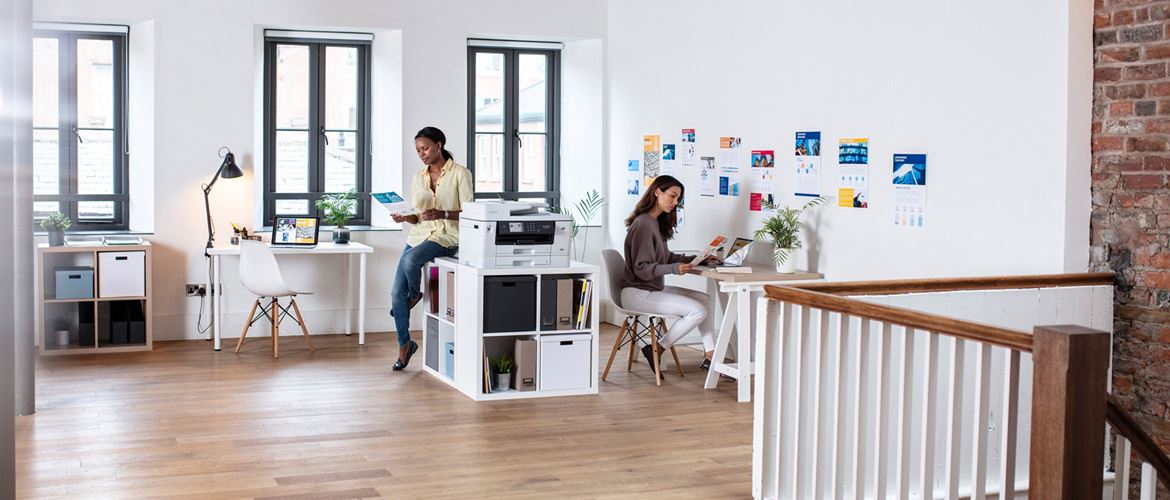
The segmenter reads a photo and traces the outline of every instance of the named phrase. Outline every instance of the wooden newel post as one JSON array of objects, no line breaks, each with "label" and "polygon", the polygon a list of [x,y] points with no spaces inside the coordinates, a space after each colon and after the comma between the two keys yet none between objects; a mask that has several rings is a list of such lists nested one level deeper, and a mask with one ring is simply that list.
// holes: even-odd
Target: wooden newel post
[{"label": "wooden newel post", "polygon": [[1033,358],[1034,362],[1029,497],[1042,500],[1057,499],[1102,498],[1103,490],[1107,373],[1110,361],[1110,337],[1109,333],[1078,326],[1037,326],[1034,331]]}]

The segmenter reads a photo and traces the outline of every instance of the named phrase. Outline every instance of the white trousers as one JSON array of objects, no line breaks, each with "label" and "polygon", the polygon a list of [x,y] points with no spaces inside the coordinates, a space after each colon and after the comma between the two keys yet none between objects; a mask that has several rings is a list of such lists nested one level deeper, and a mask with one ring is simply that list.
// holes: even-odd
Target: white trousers
[{"label": "white trousers", "polygon": [[658,342],[663,347],[670,347],[693,329],[698,329],[705,351],[712,351],[715,347],[715,335],[713,320],[710,316],[710,297],[703,292],[667,285],[663,291],[650,291],[631,287],[623,288],[621,292],[621,303],[624,308],[647,313],[681,316]]}]

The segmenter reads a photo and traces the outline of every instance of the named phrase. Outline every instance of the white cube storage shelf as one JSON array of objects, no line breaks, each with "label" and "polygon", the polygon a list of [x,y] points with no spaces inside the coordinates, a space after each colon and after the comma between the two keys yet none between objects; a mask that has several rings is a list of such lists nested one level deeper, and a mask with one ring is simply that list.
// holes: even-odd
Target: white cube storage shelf
[{"label": "white cube storage shelf", "polygon": [[[540,315],[542,281],[564,279],[589,280],[592,287],[600,286],[600,272],[596,266],[575,262],[564,268],[482,269],[464,265],[451,258],[440,258],[423,269],[424,297],[423,370],[477,401],[598,394],[599,294],[595,289],[590,295],[583,329],[541,330],[538,321],[527,321]],[[536,354],[536,390],[518,391],[514,369],[511,390],[494,392],[494,373],[484,368],[487,358],[503,354],[513,355],[516,340],[536,340],[539,345]],[[485,304],[492,303],[485,290],[496,288],[513,293],[512,288],[524,288],[514,293],[521,303],[508,303],[509,308],[529,308],[537,314],[523,314],[525,329],[517,330],[516,323],[492,318],[485,319]],[[454,345],[454,355],[448,353],[448,343]],[[455,311],[453,319],[445,313],[449,310]],[[450,272],[454,280],[447,281]]]}]

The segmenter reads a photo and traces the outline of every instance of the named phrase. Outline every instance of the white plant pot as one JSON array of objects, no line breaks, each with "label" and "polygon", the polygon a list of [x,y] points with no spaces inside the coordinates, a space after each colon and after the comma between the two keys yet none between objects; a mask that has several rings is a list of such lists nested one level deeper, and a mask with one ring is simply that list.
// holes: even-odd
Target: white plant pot
[{"label": "white plant pot", "polygon": [[793,274],[795,271],[795,255],[793,255],[791,249],[788,256],[783,263],[776,265],[776,270],[778,273],[789,274]]},{"label": "white plant pot", "polygon": [[60,346],[68,346],[70,342],[70,330],[59,330],[55,332],[54,341],[55,345]]}]

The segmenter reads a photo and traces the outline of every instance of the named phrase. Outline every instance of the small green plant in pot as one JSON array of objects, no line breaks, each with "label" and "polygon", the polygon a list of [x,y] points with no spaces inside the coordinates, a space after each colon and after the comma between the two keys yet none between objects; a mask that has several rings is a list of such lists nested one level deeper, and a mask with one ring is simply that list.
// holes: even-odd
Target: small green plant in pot
[{"label": "small green plant in pot", "polygon": [[769,202],[764,202],[765,208],[777,211],[765,220],[762,227],[755,232],[756,239],[766,239],[772,242],[774,246],[773,259],[779,273],[793,273],[795,269],[795,260],[793,253],[803,245],[800,239],[801,216],[805,210],[821,205],[827,200],[823,197],[816,197],[797,209],[786,207],[778,208]]},{"label": "small green plant in pot", "polygon": [[588,248],[588,230],[585,231],[581,247],[577,246],[577,237],[581,229],[588,226],[606,204],[605,198],[595,189],[590,191],[572,207],[558,207],[554,212],[568,215],[572,218],[571,235],[571,248],[574,259],[583,258],[585,252]]},{"label": "small green plant in pot", "polygon": [[506,355],[490,358],[490,363],[495,376],[495,392],[501,392],[506,391],[510,388],[511,376],[514,367],[512,359]]},{"label": "small green plant in pot", "polygon": [[333,242],[337,244],[347,244],[350,239],[350,230],[344,226],[353,214],[356,203],[356,191],[352,189],[345,193],[327,195],[316,201],[315,206],[324,213],[323,218],[326,224],[335,226],[333,233]]},{"label": "small green plant in pot", "polygon": [[53,212],[40,221],[40,226],[48,233],[48,242],[50,246],[60,246],[64,245],[64,231],[71,226],[71,221],[67,216],[60,212]]}]

